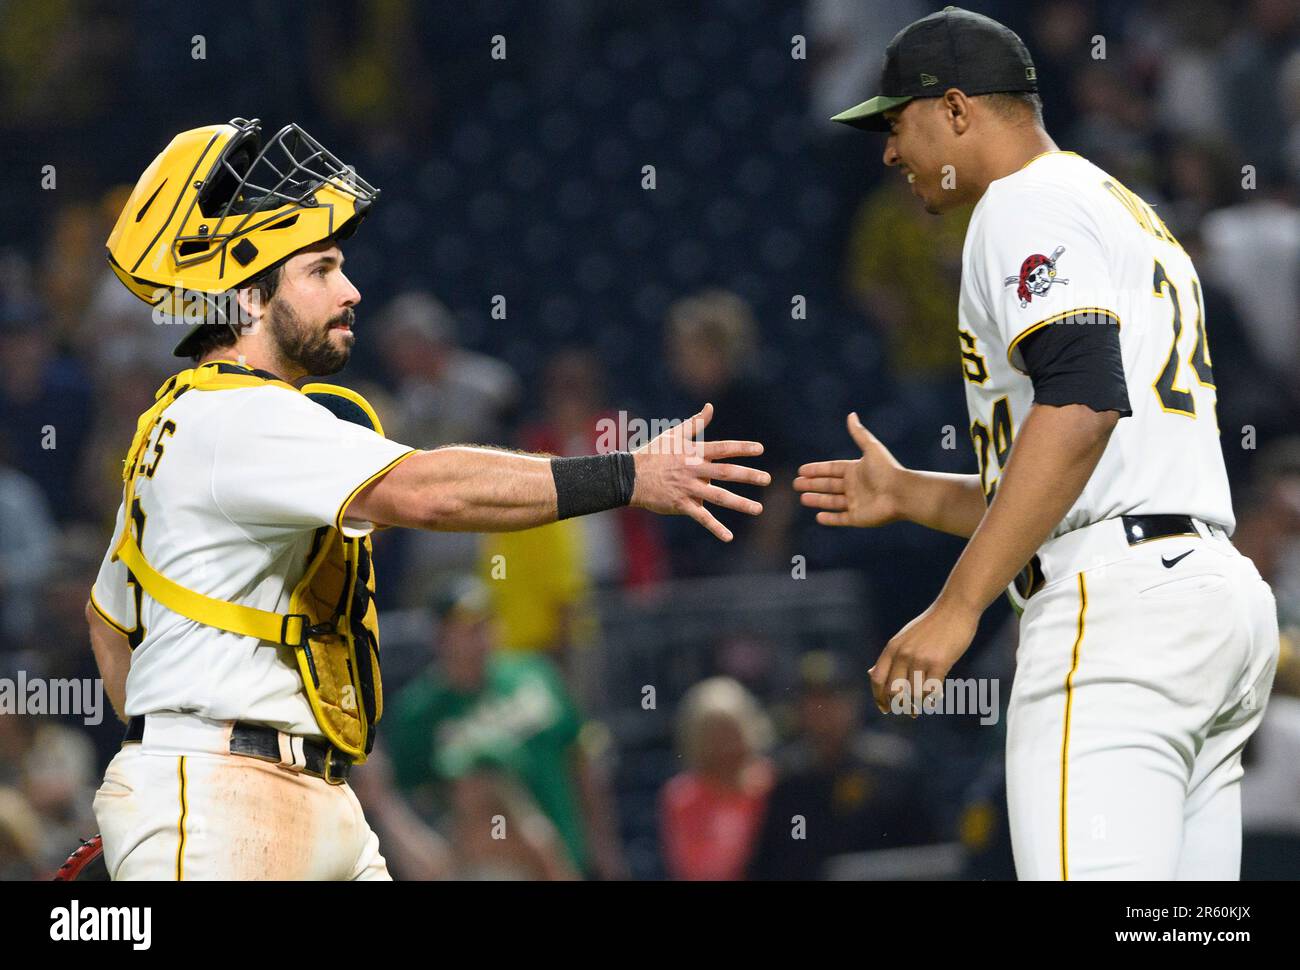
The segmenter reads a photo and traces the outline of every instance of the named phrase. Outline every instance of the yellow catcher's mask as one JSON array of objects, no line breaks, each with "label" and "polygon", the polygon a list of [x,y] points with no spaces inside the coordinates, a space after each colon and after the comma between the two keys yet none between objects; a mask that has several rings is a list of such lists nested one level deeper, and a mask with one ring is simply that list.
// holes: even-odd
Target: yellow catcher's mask
[{"label": "yellow catcher's mask", "polygon": [[[380,193],[294,123],[287,125],[262,145],[260,121],[235,118],[230,123],[202,127],[177,134],[140,177],[107,241],[108,259],[113,271],[132,293],[170,317],[183,318],[190,294],[218,295],[237,288],[310,244],[349,237]],[[202,321],[197,319],[175,349],[176,356],[189,356],[186,346]]]}]

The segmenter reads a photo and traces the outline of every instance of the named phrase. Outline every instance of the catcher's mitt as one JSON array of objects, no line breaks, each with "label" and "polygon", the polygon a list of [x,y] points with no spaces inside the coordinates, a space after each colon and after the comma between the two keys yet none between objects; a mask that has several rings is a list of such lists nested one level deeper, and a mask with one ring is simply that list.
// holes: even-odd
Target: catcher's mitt
[{"label": "catcher's mitt", "polygon": [[53,877],[53,881],[109,881],[109,875],[103,855],[102,837],[97,834],[89,839],[82,839],[80,845],[69,857]]}]

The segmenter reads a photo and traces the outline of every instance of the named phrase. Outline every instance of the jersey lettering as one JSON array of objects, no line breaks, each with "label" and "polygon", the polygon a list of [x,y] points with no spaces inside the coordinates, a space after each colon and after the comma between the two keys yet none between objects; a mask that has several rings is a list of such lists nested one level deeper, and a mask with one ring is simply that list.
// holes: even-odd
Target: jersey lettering
[{"label": "jersey lettering", "polygon": [[988,369],[984,358],[976,349],[977,342],[974,335],[962,328],[958,332],[962,347],[961,355],[963,363],[963,373],[967,381],[977,384],[984,384],[988,379]]}]

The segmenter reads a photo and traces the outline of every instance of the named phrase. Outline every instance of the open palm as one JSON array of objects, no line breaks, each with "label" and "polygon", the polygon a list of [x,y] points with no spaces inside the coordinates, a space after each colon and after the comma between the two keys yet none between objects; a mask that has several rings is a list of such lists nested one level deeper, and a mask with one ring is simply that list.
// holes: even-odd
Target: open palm
[{"label": "open palm", "polygon": [[897,521],[900,517],[897,489],[904,470],[880,441],[863,426],[855,412],[847,417],[848,432],[862,452],[861,458],[815,462],[802,465],[794,482],[794,489],[801,493],[801,504],[818,510],[817,523],[830,526],[876,527]]}]

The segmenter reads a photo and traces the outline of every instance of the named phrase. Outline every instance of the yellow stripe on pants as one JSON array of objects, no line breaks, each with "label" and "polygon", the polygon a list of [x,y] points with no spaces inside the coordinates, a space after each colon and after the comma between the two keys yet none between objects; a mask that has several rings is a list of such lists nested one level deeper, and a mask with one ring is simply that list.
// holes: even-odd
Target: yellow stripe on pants
[{"label": "yellow stripe on pants", "polygon": [[178,826],[179,834],[179,840],[176,864],[176,881],[183,881],[183,859],[186,839],[187,797],[186,758],[182,755],[179,759],[179,784],[180,814]]},{"label": "yellow stripe on pants", "polygon": [[1078,578],[1080,604],[1077,625],[1077,633],[1072,652],[1072,664],[1065,681],[1066,698],[1061,765],[1060,822],[1061,877],[1063,881],[1068,881],[1068,837],[1067,814],[1068,790],[1068,755],[1073,695],[1073,679],[1078,667],[1081,645],[1084,637],[1087,602],[1086,584],[1084,573],[1080,572]]}]

